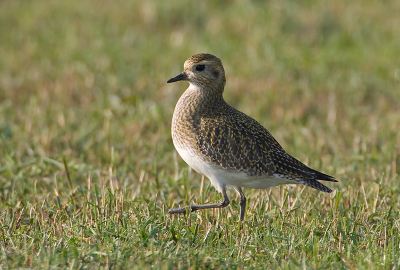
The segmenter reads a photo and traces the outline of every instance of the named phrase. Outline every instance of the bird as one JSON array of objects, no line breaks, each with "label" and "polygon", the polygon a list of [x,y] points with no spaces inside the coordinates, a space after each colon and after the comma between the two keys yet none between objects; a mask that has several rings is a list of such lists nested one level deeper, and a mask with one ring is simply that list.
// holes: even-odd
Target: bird
[{"label": "bird", "polygon": [[226,192],[227,188],[233,189],[240,195],[240,221],[244,221],[247,200],[241,188],[265,189],[284,184],[302,184],[330,194],[332,190],[316,180],[338,182],[335,178],[307,166],[287,153],[265,127],[249,116],[227,104],[223,97],[226,82],[225,73],[221,60],[212,54],[200,53],[192,56],[184,62],[184,71],[166,82],[188,81],[189,86],[179,99],[173,113],[171,129],[173,144],[181,158],[192,168],[199,173],[207,177],[218,192],[222,193],[223,201],[219,203],[187,206],[169,209],[168,214],[182,214],[203,209],[227,207],[230,202]]}]

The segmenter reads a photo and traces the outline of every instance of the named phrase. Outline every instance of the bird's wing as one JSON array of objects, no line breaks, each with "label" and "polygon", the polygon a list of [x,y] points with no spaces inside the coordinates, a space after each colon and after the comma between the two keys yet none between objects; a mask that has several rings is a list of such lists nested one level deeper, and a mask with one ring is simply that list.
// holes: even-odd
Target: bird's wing
[{"label": "bird's wing", "polygon": [[205,117],[201,119],[198,140],[198,146],[205,156],[209,157],[210,161],[226,169],[231,169],[245,172],[250,175],[259,176],[267,175],[272,176],[276,174],[289,179],[297,181],[303,179],[302,183],[316,188],[321,189],[317,184],[304,183],[304,181],[320,180],[337,181],[332,177],[321,173],[310,168],[288,154],[284,150],[268,131],[254,119],[238,111],[231,107],[232,111],[220,117],[209,118]]}]

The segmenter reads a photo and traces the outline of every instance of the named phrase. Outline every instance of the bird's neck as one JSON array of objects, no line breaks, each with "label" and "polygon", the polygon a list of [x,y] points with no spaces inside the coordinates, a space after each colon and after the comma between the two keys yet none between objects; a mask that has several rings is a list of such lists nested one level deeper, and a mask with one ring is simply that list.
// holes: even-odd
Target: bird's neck
[{"label": "bird's neck", "polygon": [[223,89],[201,89],[200,87],[191,84],[182,95],[179,100],[175,108],[174,115],[173,119],[177,120],[180,119],[185,121],[184,119],[191,121],[195,118],[205,116],[212,117],[216,113],[221,112],[227,105],[223,98]]},{"label": "bird's neck", "polygon": [[178,103],[183,102],[189,105],[190,104],[200,110],[203,108],[208,108],[216,106],[220,106],[220,105],[225,103],[223,97],[223,93],[224,87],[207,88],[205,89],[194,84],[190,84],[190,85],[183,94],[180,99]]}]

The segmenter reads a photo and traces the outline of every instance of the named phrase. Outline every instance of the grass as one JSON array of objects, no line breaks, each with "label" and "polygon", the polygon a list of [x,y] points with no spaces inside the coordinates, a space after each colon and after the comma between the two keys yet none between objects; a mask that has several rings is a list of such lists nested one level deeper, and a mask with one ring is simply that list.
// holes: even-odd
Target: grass
[{"label": "grass", "polygon": [[[206,1],[5,1],[0,2],[0,265],[3,269],[21,268],[140,269],[146,268],[228,269],[395,269],[400,268],[400,191],[399,182],[400,160],[400,73],[399,58],[400,38],[398,32],[400,5],[398,1],[389,0],[384,3],[369,1]],[[283,186],[265,190],[245,190],[248,206],[242,231],[238,220],[239,208],[236,193],[228,192],[233,204],[224,209],[203,211],[185,216],[168,216],[167,209],[179,205],[217,201],[221,198],[208,181],[189,169],[176,153],[172,145],[170,126],[174,105],[186,87],[185,83],[169,85],[165,81],[181,72],[183,61],[199,51],[212,53],[222,58],[227,74],[226,100],[267,127],[288,152],[312,167],[337,177],[339,183],[330,185],[334,193],[324,194],[302,186]]]}]

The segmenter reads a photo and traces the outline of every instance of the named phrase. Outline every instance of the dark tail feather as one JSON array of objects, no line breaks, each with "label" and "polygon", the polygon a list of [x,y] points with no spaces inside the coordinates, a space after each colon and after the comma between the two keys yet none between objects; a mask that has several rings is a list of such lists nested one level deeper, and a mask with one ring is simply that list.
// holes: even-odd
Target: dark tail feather
[{"label": "dark tail feather", "polygon": [[313,179],[296,179],[296,181],[304,185],[309,186],[313,188],[324,192],[331,193],[332,191],[331,189],[317,181]]},{"label": "dark tail feather", "polygon": [[315,179],[321,180],[324,181],[338,182],[335,178],[326,174],[319,172],[315,170],[312,170],[312,171],[315,175]]},{"label": "dark tail feather", "polygon": [[331,189],[316,180],[320,180],[334,182],[339,182],[333,177],[328,175],[317,171],[310,168],[311,172],[314,176],[316,178],[312,179],[306,179],[296,180],[303,184],[324,192],[331,193],[332,191]]}]

